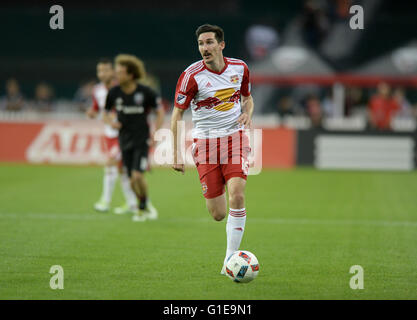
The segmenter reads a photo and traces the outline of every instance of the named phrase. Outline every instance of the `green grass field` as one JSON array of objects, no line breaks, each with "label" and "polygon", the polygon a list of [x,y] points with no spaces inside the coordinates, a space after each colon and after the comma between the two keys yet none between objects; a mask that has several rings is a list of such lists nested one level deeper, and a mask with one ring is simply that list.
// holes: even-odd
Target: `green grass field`
[{"label": "green grass field", "polygon": [[[247,188],[247,222],[241,248],[254,252],[260,261],[260,273],[256,280],[248,284],[238,284],[219,274],[224,256],[226,243],[225,222],[214,222],[206,211],[196,171],[190,168],[184,176],[167,169],[156,169],[147,175],[150,187],[152,201],[159,211],[160,217],[156,222],[132,223],[129,216],[97,213],[91,208],[101,194],[102,167],[69,167],[2,164],[0,170],[0,299],[417,299],[417,173],[323,172],[305,168],[287,171],[264,170],[260,175],[249,177]],[[51,265],[61,265],[64,269],[64,290],[53,290],[48,286],[51,276],[49,272]],[[352,290],[348,284],[352,276],[349,272],[351,265],[361,265],[364,270],[364,290]],[[113,205],[120,205],[123,199],[120,188],[117,184]]]}]

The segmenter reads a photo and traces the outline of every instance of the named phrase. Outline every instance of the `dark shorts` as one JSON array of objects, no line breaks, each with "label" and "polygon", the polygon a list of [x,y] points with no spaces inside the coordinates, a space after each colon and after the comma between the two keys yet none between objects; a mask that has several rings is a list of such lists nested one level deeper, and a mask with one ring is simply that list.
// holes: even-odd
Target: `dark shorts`
[{"label": "dark shorts", "polygon": [[133,170],[141,172],[145,172],[148,168],[148,147],[144,147],[140,148],[133,148],[125,150],[122,151],[122,157],[123,165],[126,167],[129,178],[130,177]]}]

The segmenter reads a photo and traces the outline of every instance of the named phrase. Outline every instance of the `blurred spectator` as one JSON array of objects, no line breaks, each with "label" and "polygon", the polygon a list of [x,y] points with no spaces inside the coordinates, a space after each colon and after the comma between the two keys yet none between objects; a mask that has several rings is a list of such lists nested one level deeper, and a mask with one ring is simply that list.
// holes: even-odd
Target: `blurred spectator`
[{"label": "blurred spectator", "polygon": [[345,103],[344,112],[344,116],[350,116],[352,113],[353,109],[354,109],[360,105],[362,100],[363,94],[362,89],[358,87],[347,87],[346,90]]},{"label": "blurred spectator", "polygon": [[19,84],[17,80],[13,78],[11,78],[7,80],[6,85],[6,95],[1,99],[2,101],[1,106],[2,104],[2,109],[9,111],[19,111],[23,109],[25,103],[23,95],[21,94]]},{"label": "blurred spectator", "polygon": [[266,57],[272,50],[278,46],[279,40],[279,36],[277,31],[271,26],[266,25],[262,24],[254,24],[248,28],[246,32],[245,39],[246,47],[249,53],[250,59],[255,60],[260,60]]},{"label": "blurred spectator", "polygon": [[333,98],[333,92],[331,89],[327,91],[322,103],[323,109],[323,116],[328,117],[334,117],[335,115],[335,108]]},{"label": "blurred spectator", "polygon": [[301,25],[303,36],[305,40],[308,45],[314,48],[318,47],[326,35],[330,27],[328,18],[325,11],[325,8],[322,3],[316,0],[305,0],[303,8],[301,15]]},{"label": "blurred spectator", "polygon": [[306,103],[307,111],[312,123],[312,126],[318,128],[316,127],[321,127],[322,117],[323,117],[322,113],[321,104],[319,98],[315,95],[310,95],[307,99]]},{"label": "blurred spectator", "polygon": [[277,108],[278,115],[281,117],[289,116],[293,116],[294,115],[293,104],[294,104],[293,101],[290,96],[284,96],[278,101]]},{"label": "blurred spectator", "polygon": [[36,111],[48,112],[53,110],[53,99],[54,95],[52,87],[45,83],[40,83],[36,86],[35,91],[35,97],[33,107]]},{"label": "blurred spectator", "polygon": [[401,108],[397,100],[391,97],[390,92],[390,86],[386,83],[380,83],[377,88],[377,93],[370,99],[369,104],[369,122],[372,128],[382,130],[387,130],[391,128],[391,121],[396,112]]},{"label": "blurred spectator", "polygon": [[293,90],[292,91],[292,95],[291,95],[294,102],[294,110],[297,115],[308,115],[307,105],[307,101],[309,97],[314,96],[320,96],[321,94],[321,87],[315,84],[303,84],[301,85],[295,86]]},{"label": "blurred spectator", "polygon": [[84,112],[91,107],[92,103],[92,97],[93,89],[96,83],[95,80],[90,80],[81,85],[75,93],[73,101],[76,103],[78,111]]},{"label": "blurred spectator", "polygon": [[330,21],[332,22],[349,19],[350,15],[349,10],[352,4],[352,0],[328,0],[326,1],[327,7],[327,14]]},{"label": "blurred spectator", "polygon": [[394,100],[398,103],[399,107],[398,113],[396,114],[398,117],[405,118],[410,118],[414,117],[414,112],[413,108],[411,104],[407,99],[405,95],[405,92],[403,88],[396,88],[394,91],[393,96]]}]

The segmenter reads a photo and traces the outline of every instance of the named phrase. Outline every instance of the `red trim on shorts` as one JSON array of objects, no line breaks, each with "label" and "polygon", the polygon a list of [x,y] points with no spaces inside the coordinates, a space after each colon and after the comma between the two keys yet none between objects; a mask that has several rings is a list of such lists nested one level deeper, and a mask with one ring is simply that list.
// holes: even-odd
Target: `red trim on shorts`
[{"label": "red trim on shorts", "polygon": [[247,176],[242,173],[243,172],[237,172],[235,173],[230,173],[224,176],[225,182],[227,182],[230,178],[237,177],[244,178],[242,179],[247,180]]},{"label": "red trim on shorts", "polygon": [[224,189],[221,191],[217,192],[213,194],[207,195],[207,196],[205,195],[203,196],[207,199],[212,199],[222,195],[225,193],[225,189]]}]

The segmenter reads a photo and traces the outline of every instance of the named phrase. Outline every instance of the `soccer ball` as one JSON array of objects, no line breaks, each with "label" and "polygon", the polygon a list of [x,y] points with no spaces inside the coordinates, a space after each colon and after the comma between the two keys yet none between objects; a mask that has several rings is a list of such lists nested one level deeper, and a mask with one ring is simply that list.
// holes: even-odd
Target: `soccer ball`
[{"label": "soccer ball", "polygon": [[234,252],[227,260],[225,269],[227,277],[231,279],[236,282],[240,282],[245,283],[249,282],[255,279],[259,272],[259,264],[257,259],[255,255],[248,251],[239,250]]}]

